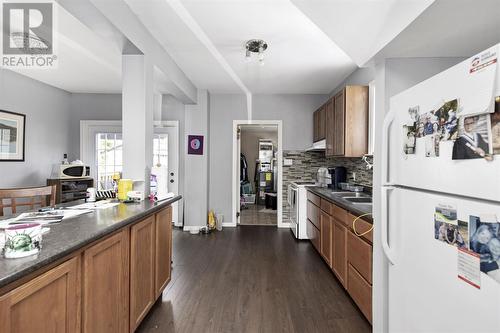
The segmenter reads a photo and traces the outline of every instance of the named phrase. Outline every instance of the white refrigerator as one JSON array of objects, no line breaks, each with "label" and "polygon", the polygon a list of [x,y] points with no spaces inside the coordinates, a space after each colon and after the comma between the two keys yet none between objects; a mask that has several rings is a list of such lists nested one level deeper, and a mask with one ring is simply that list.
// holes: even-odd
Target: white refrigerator
[{"label": "white refrigerator", "polygon": [[[497,61],[499,44],[391,98],[390,110],[384,121],[382,149],[381,238],[382,247],[388,263],[386,305],[389,332],[500,332],[500,271],[494,269],[497,255],[494,238],[500,239],[499,221],[500,217],[500,154],[490,161],[482,157],[481,150],[474,149],[480,140],[474,133],[479,133],[488,146],[485,152],[486,158],[492,152],[493,138],[491,114],[495,109],[495,97],[500,95],[500,72]],[[466,133],[472,142],[463,141],[462,147],[456,142]],[[473,159],[463,150],[473,149]],[[465,253],[465,265],[458,256]],[[484,268],[487,273],[478,271]]]}]

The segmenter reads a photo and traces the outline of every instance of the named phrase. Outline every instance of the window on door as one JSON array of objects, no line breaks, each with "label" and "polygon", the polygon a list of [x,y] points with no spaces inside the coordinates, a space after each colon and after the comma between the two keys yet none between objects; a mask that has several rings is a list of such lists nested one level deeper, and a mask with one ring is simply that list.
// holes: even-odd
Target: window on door
[{"label": "window on door", "polygon": [[98,133],[96,136],[96,146],[97,176],[98,190],[105,190],[113,188],[113,174],[122,172],[122,162],[123,150],[122,133]]},{"label": "window on door", "polygon": [[[98,190],[107,190],[113,188],[113,176],[117,173],[121,174],[123,165],[122,162],[123,150],[122,133],[98,133],[96,136],[96,146],[97,176]],[[168,134],[154,134],[153,139],[153,166],[157,166],[159,163],[163,167],[168,168]]]}]

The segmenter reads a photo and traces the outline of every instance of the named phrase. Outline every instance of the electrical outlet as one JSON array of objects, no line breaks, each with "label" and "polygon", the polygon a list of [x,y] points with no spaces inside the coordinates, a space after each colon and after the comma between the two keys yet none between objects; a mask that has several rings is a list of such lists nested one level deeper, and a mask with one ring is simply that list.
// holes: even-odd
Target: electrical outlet
[{"label": "electrical outlet", "polygon": [[294,160],[290,159],[285,158],[283,161],[283,165],[286,166],[291,166],[293,165],[293,161]]}]

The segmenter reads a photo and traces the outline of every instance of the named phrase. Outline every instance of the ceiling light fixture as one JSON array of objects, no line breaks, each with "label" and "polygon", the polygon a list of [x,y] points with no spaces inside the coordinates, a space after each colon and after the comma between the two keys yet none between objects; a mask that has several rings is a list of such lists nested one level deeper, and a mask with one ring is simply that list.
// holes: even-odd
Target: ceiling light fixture
[{"label": "ceiling light fixture", "polygon": [[264,53],[268,47],[268,45],[264,40],[256,39],[251,39],[246,42],[246,49],[245,58],[247,62],[250,62],[252,53],[257,54],[258,54],[258,58],[260,65],[264,65]]}]

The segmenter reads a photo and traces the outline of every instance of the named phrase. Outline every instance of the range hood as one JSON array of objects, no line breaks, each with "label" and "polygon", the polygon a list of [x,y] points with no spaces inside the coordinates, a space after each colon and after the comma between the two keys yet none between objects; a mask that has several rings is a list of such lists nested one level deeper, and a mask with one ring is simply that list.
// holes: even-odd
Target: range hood
[{"label": "range hood", "polygon": [[324,139],[319,141],[312,143],[314,144],[310,147],[305,150],[307,151],[325,151],[326,147],[326,140]]}]

